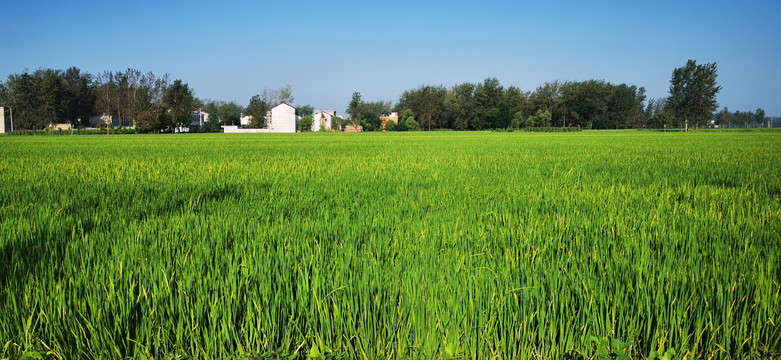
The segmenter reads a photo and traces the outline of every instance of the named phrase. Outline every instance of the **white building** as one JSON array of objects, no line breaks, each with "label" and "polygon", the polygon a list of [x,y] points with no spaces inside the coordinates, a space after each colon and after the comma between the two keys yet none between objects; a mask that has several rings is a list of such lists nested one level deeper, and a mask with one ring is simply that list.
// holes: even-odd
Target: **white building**
[{"label": "white building", "polygon": [[205,112],[204,112],[200,109],[193,107],[192,106],[191,117],[191,121],[190,126],[199,126],[203,127],[204,123],[209,121],[209,114]]},{"label": "white building", "polygon": [[10,131],[10,126],[6,126],[6,122],[5,111],[4,107],[0,107],[0,133],[5,133]]},{"label": "white building", "polygon": [[271,115],[268,124],[269,131],[273,133],[296,133],[296,119],[295,108],[283,102],[275,107],[271,109]]},{"label": "white building", "polygon": [[119,119],[109,115],[105,115],[98,116],[91,116],[89,120],[90,127],[98,127],[104,125],[108,125],[112,127],[119,127],[120,123]]},{"label": "white building", "polygon": [[335,115],[336,117],[336,112],[332,110],[319,110],[314,113],[311,131],[315,132],[320,131],[321,128],[325,128],[326,131],[330,131],[332,128],[332,120]]},{"label": "white building", "polygon": [[258,129],[256,128],[240,128],[237,126],[226,125],[222,126],[224,133],[269,133],[269,129],[267,128]]}]

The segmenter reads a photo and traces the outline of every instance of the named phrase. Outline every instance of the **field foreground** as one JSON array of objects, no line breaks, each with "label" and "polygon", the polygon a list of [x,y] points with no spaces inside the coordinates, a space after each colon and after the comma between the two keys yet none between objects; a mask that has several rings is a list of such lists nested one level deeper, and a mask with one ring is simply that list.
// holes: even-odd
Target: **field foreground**
[{"label": "field foreground", "polygon": [[593,358],[759,358],[781,353],[781,132],[644,133],[633,130],[565,134],[489,133],[264,134],[0,137],[0,358],[42,353],[54,358],[294,358],[419,359],[442,358],[518,359]]}]

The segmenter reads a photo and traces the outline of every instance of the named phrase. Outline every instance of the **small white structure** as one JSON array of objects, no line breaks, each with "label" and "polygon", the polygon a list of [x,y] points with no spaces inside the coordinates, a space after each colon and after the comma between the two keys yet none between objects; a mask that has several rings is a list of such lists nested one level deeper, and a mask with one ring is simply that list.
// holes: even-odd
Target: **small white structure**
[{"label": "small white structure", "polygon": [[104,114],[100,116],[91,116],[89,120],[90,127],[98,127],[102,125],[108,125],[112,127],[119,127],[120,125],[119,119],[109,115]]},{"label": "small white structure", "polygon": [[200,109],[193,107],[192,106],[191,117],[191,121],[190,126],[199,126],[203,127],[204,123],[209,121],[209,114],[205,112],[204,112]]},{"label": "small white structure", "polygon": [[4,107],[0,107],[0,133],[5,133],[11,130],[9,125],[7,128],[6,124],[5,111]]},{"label": "small white structure", "polygon": [[314,113],[311,131],[316,132],[323,128],[327,131],[330,131],[332,128],[332,120],[335,115],[336,117],[336,112],[332,110],[319,110]]},{"label": "small white structure", "polygon": [[269,129],[265,128],[261,129],[253,128],[239,128],[239,127],[234,125],[234,126],[227,125],[222,127],[224,131],[224,133],[269,133]]},{"label": "small white structure", "polygon": [[294,107],[283,102],[275,107],[271,109],[271,115],[268,124],[269,131],[273,133],[296,133],[296,116]]},{"label": "small white structure", "polygon": [[250,124],[253,118],[252,116],[248,115],[241,114],[240,121],[240,125],[242,126],[246,126]]}]

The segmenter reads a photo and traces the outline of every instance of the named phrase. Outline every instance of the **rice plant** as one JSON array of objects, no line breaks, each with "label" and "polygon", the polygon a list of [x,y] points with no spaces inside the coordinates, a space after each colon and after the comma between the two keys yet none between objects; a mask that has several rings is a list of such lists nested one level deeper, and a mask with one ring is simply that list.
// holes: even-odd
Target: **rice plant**
[{"label": "rice plant", "polygon": [[614,131],[570,133],[210,134],[67,137],[0,137],[0,359],[39,355],[60,359],[100,358],[397,359],[604,359],[731,359],[779,357],[781,343],[781,132],[657,133]]}]

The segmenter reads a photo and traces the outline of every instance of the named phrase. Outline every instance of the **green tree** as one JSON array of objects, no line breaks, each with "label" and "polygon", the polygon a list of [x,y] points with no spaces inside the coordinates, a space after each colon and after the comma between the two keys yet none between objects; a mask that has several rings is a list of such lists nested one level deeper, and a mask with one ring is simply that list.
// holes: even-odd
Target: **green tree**
[{"label": "green tree", "polygon": [[519,111],[514,114],[512,120],[511,124],[510,129],[514,130],[518,130],[520,128],[524,126],[525,121],[523,113]]},{"label": "green tree", "polygon": [[466,130],[475,123],[474,93],[475,89],[475,85],[470,83],[464,83],[455,86],[448,92],[445,98],[445,108],[451,120],[452,127],[457,130]]},{"label": "green tree", "polygon": [[242,106],[232,100],[231,102],[220,104],[218,113],[221,121],[225,124],[238,125],[240,122],[241,115],[244,110]]},{"label": "green tree", "polygon": [[169,112],[172,126],[170,130],[174,132],[177,127],[180,128],[188,127],[191,122],[192,103],[194,99],[193,96],[192,91],[187,84],[178,79],[177,78],[168,88],[165,92],[163,98],[163,102]]},{"label": "green tree", "polygon": [[288,84],[286,84],[286,85],[278,90],[279,92],[279,97],[280,103],[284,102],[284,103],[292,105],[294,98],[292,89],[292,85]]},{"label": "green tree", "polygon": [[299,105],[301,106],[296,106],[296,115],[303,116],[312,115],[314,112],[314,108],[310,105]]},{"label": "green tree", "polygon": [[561,119],[567,119],[574,125],[578,125],[585,128],[591,128],[604,129],[612,127],[611,122],[607,115],[609,98],[611,90],[611,85],[602,80],[590,80],[581,82],[566,82],[560,86],[560,100],[558,108],[564,115]]},{"label": "green tree", "polygon": [[612,128],[635,128],[641,126],[643,117],[643,103],[645,99],[645,89],[642,87],[638,88],[633,85],[630,86],[625,84],[613,85],[608,83],[610,89],[607,104],[607,117]]},{"label": "green tree", "polygon": [[266,122],[265,118],[271,106],[259,95],[254,95],[250,100],[248,105],[244,113],[252,118],[248,127],[253,128],[262,128],[266,126]]},{"label": "green tree", "polygon": [[754,112],[755,116],[755,121],[758,127],[764,127],[765,122],[766,118],[765,112],[763,109],[759,108]]},{"label": "green tree", "polygon": [[360,92],[353,92],[351,100],[348,107],[347,112],[350,116],[349,122],[352,126],[356,126],[360,125],[362,121],[361,117],[363,110],[363,103],[361,99],[362,96]]},{"label": "green tree", "polygon": [[135,115],[135,124],[137,129],[142,132],[151,132],[155,130],[162,130],[166,127],[161,128],[161,124],[158,122],[159,118],[159,113],[153,103],[153,99],[148,88],[137,88],[133,106],[133,112]]},{"label": "green tree", "polygon": [[504,102],[509,106],[510,114],[515,114],[519,112],[523,113],[527,111],[528,94],[522,91],[518,88],[514,86],[511,86],[506,89],[504,98]]},{"label": "green tree", "polygon": [[363,102],[361,107],[362,111],[360,116],[362,121],[361,124],[365,131],[381,131],[382,123],[380,117],[389,112],[389,104],[382,101],[376,101],[372,102]]},{"label": "green tree", "polygon": [[541,127],[551,127],[552,115],[550,111],[546,111],[538,110],[536,114],[528,117],[526,121],[526,127],[532,127],[536,126]]},{"label": "green tree", "polygon": [[486,78],[483,83],[477,85],[475,89],[475,110],[477,115],[474,118],[475,123],[470,127],[475,130],[480,130],[489,128],[494,126],[494,116],[499,114],[495,111],[490,111],[503,101],[504,97],[504,90],[497,78]]},{"label": "green tree", "polygon": [[333,130],[342,131],[344,130],[345,120],[343,117],[335,115],[331,119],[331,127]]},{"label": "green tree", "polygon": [[695,60],[688,60],[684,67],[674,69],[670,82],[669,96],[668,101],[672,115],[679,119],[691,124],[696,128],[705,124],[717,108],[716,97],[721,88],[717,83],[717,68],[715,63],[707,63],[703,65],[698,65]]},{"label": "green tree", "polygon": [[540,86],[530,95],[528,104],[529,108],[528,112],[530,115],[535,113],[540,110],[550,112],[552,116],[552,121],[558,126],[564,126],[565,124],[567,111],[562,105],[562,84],[558,81],[551,82],[547,82]]},{"label": "green tree", "polygon": [[670,117],[667,113],[661,112],[653,115],[649,120],[647,126],[648,128],[652,128],[659,129],[668,128],[672,126],[672,121]]},{"label": "green tree", "polygon": [[302,132],[311,132],[314,119],[311,115],[307,115],[302,117],[302,118],[298,120],[298,130]]},{"label": "green tree", "polygon": [[399,125],[403,124],[401,131],[420,131],[421,129],[420,125],[415,119],[413,111],[407,108],[403,114]]},{"label": "green tree", "polygon": [[429,130],[433,127],[447,127],[450,125],[446,123],[445,110],[445,101],[447,89],[442,86],[434,86],[424,85],[415,89],[406,91],[401,95],[395,109],[400,112],[409,109],[413,111],[422,127]]},{"label": "green tree", "polygon": [[37,107],[39,100],[35,90],[35,78],[25,70],[22,74],[10,74],[8,80],[4,83],[3,90],[4,105],[13,109],[14,117],[14,130],[42,129],[48,125],[45,119],[38,114]]},{"label": "green tree", "polygon": [[500,103],[497,105],[489,109],[486,115],[486,120],[489,125],[492,129],[504,129],[510,127],[510,123],[512,119],[509,106],[504,103]]},{"label": "green tree", "polygon": [[93,109],[95,98],[92,86],[92,76],[88,73],[82,73],[77,67],[69,67],[64,74],[64,79],[67,96],[67,101],[68,105],[66,118],[73,126],[83,126],[88,125],[90,116],[94,113]]}]

